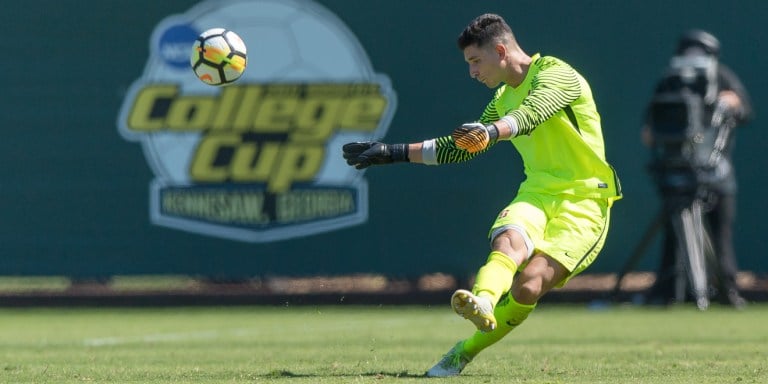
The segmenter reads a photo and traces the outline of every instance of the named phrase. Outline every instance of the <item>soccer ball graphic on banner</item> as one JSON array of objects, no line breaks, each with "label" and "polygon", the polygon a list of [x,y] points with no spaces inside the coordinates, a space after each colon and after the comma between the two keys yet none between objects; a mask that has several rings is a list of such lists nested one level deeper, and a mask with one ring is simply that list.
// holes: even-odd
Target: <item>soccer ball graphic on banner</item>
[{"label": "soccer ball graphic on banner", "polygon": [[247,64],[246,47],[242,39],[235,32],[221,28],[212,28],[200,34],[193,44],[190,61],[193,71],[200,80],[209,85],[223,85],[234,82],[243,74]]}]

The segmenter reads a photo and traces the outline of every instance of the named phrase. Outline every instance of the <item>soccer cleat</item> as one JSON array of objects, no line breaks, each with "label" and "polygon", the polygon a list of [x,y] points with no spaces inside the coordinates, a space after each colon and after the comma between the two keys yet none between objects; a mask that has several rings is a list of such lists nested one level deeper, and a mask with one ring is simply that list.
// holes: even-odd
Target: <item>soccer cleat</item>
[{"label": "soccer cleat", "polygon": [[470,291],[459,289],[452,296],[451,301],[451,305],[456,313],[474,323],[478,330],[482,332],[489,332],[495,329],[497,325],[495,317],[493,313],[493,306],[488,298],[474,295]]},{"label": "soccer cleat", "polygon": [[462,352],[462,346],[463,342],[459,342],[447,353],[443,356],[441,360],[426,372],[426,377],[445,377],[458,376],[466,366],[472,359],[471,357],[463,353]]}]

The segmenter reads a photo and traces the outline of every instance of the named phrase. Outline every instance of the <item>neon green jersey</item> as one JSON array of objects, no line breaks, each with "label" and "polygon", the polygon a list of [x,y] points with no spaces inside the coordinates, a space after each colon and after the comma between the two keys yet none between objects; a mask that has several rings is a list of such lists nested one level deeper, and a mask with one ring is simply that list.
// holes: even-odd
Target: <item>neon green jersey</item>
[{"label": "neon green jersey", "polygon": [[[583,77],[562,60],[549,56],[542,57],[537,53],[533,58],[525,79],[517,88],[506,85],[499,87],[480,118],[480,123],[489,124],[505,116],[513,117],[518,124],[519,135],[511,140],[523,160],[526,179],[520,186],[520,192],[555,194],[565,193],[583,197],[621,199],[621,189],[616,173],[606,160],[600,118],[589,85]],[[437,163],[466,161],[474,155],[457,148],[450,137],[444,137],[435,140]]]}]

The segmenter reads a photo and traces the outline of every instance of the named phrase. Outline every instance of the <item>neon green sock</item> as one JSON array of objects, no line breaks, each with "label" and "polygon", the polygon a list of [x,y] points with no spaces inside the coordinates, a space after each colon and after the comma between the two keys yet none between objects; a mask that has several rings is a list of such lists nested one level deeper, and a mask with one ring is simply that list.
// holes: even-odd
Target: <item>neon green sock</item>
[{"label": "neon green sock", "polygon": [[514,261],[502,252],[492,250],[484,266],[479,269],[472,292],[476,295],[490,298],[494,306],[504,294],[509,291],[512,284],[513,279],[518,267]]},{"label": "neon green sock", "polygon": [[473,357],[486,348],[494,344],[500,340],[525,320],[528,316],[535,308],[536,304],[530,305],[521,304],[515,301],[511,294],[507,294],[494,309],[494,315],[497,320],[498,324],[496,329],[490,332],[485,333],[478,331],[471,337],[465,340],[462,345],[463,352],[472,357]]}]

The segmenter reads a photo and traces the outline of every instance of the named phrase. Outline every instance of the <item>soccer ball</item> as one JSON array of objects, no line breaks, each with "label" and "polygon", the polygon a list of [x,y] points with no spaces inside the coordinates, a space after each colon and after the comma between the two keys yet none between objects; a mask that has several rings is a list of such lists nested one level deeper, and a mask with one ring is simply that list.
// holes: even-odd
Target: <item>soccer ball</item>
[{"label": "soccer ball", "polygon": [[221,28],[212,28],[200,34],[193,44],[190,61],[193,71],[200,80],[207,84],[216,86],[229,84],[237,80],[243,73],[247,65],[246,47],[243,41],[235,32]]}]

